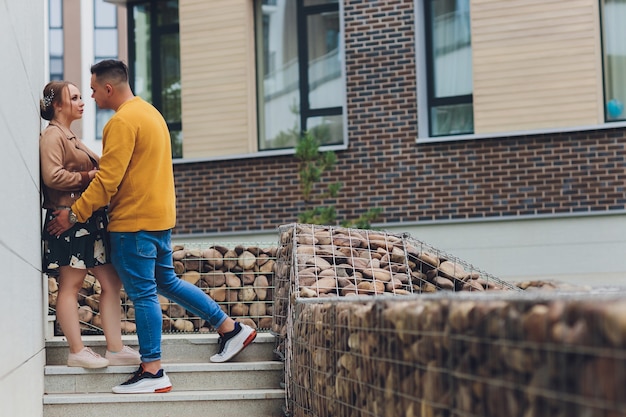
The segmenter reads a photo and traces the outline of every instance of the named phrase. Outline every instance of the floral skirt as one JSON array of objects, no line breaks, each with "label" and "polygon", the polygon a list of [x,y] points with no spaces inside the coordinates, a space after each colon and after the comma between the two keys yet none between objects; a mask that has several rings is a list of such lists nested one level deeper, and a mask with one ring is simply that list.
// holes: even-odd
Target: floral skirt
[{"label": "floral skirt", "polygon": [[68,230],[58,237],[49,234],[46,229],[50,221],[54,218],[52,209],[48,209],[42,232],[43,250],[43,271],[49,275],[54,276],[58,275],[58,268],[62,266],[69,266],[79,269],[86,269],[110,263],[110,242],[107,230],[108,220],[106,210],[102,209],[97,211],[84,223],[76,223]]}]

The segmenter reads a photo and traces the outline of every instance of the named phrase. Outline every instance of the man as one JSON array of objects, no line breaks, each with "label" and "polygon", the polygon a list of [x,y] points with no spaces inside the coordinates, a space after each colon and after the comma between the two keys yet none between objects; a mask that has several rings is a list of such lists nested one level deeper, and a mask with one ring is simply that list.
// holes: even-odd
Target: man
[{"label": "man", "polygon": [[91,81],[92,97],[100,108],[116,111],[105,127],[103,134],[103,152],[97,174],[80,198],[71,206],[71,210],[60,210],[55,212],[56,219],[49,224],[48,231],[58,236],[77,221],[84,222],[98,208],[109,205],[109,228],[112,250],[111,259],[135,308],[135,318],[142,362],[138,369],[129,380],[113,388],[113,393],[136,393],[169,392],[173,386],[161,366],[161,347],[162,315],[157,292],[209,322],[220,334],[220,351],[209,359],[214,362],[228,361],[254,340],[257,332],[249,326],[234,321],[223,312],[215,302],[197,287],[177,277],[173,267],[171,237],[171,230],[175,225],[175,195],[169,131],[162,115],[152,105],[133,94],[128,81],[128,68],[122,61],[106,60],[91,66]]}]

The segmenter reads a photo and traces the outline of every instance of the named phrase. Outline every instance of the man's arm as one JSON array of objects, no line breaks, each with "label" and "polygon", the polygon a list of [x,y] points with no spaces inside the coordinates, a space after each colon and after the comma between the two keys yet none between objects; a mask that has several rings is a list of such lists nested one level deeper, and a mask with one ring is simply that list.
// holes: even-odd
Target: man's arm
[{"label": "man's arm", "polygon": [[103,140],[103,154],[100,160],[99,169],[94,178],[79,199],[75,201],[70,210],[58,210],[54,212],[55,218],[49,224],[47,229],[49,233],[58,236],[73,226],[69,219],[70,211],[75,213],[78,222],[85,222],[97,210],[109,204],[111,199],[117,191],[130,163],[135,144],[135,137],[134,128],[121,120],[111,120],[105,128]]},{"label": "man's arm", "polygon": [[97,210],[108,205],[113,197],[117,192],[120,184],[124,178],[132,157],[135,145],[135,129],[123,119],[114,118],[106,125],[103,134],[103,153],[100,159],[99,169],[95,177],[81,196],[72,204],[71,209],[76,215],[79,222],[85,222]]}]

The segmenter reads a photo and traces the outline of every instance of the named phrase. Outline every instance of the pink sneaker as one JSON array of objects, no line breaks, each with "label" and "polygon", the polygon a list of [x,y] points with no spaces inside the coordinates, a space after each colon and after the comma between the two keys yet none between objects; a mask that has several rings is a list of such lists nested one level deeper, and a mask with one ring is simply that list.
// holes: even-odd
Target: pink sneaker
[{"label": "pink sneaker", "polygon": [[139,352],[127,346],[123,346],[122,351],[116,352],[106,351],[105,358],[109,361],[109,365],[115,366],[130,365],[139,365],[141,362],[141,358]]},{"label": "pink sneaker", "polygon": [[80,367],[92,369],[108,367],[109,361],[93,351],[88,347],[84,347],[80,352],[76,353],[68,353],[67,366],[74,367]]}]

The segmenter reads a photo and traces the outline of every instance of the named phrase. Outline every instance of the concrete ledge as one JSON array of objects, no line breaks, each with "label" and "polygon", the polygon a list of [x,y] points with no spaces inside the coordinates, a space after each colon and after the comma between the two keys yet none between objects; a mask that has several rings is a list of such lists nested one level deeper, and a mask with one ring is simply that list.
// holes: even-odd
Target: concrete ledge
[{"label": "concrete ledge", "polygon": [[[162,334],[162,344],[180,344],[184,343],[199,344],[216,344],[219,337],[217,333],[180,333],[176,334]],[[82,339],[85,345],[91,347],[106,346],[106,342],[103,335],[98,335],[94,336],[84,335]],[[257,336],[253,343],[275,343],[276,336],[268,331],[258,331]],[[54,336],[46,340],[46,347],[64,347],[68,346],[65,336]],[[122,339],[124,343],[130,346],[138,346],[137,335],[123,335]]]},{"label": "concrete ledge", "polygon": [[[284,368],[283,362],[271,361],[260,361],[258,362],[237,362],[215,363],[162,363],[164,370],[169,373],[182,372],[221,372],[244,371],[269,370],[279,370]],[[134,372],[137,368],[136,366],[110,366],[106,368],[98,369],[88,369],[77,367],[70,367],[62,365],[51,365],[44,368],[44,375],[81,375],[104,374],[126,374]]]},{"label": "concrete ledge", "polygon": [[44,395],[43,400],[44,404],[89,404],[112,403],[134,403],[157,402],[190,401],[250,400],[259,399],[271,399],[284,398],[286,392],[281,389],[266,389],[262,390],[236,390],[172,392],[161,394],[117,394],[107,393],[85,394],[54,394]]}]

